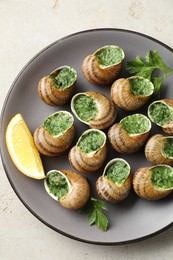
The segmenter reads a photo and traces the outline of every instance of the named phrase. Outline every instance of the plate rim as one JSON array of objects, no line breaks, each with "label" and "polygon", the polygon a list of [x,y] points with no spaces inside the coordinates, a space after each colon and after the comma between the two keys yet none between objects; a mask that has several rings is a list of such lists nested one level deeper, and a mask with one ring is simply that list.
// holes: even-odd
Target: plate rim
[{"label": "plate rim", "polygon": [[68,35],[61,38],[49,44],[34,55],[23,67],[16,76],[13,81],[4,99],[0,117],[0,151],[2,163],[5,172],[8,180],[13,190],[19,199],[26,208],[40,221],[48,227],[62,235],[77,241],[82,242],[89,244],[102,245],[106,246],[115,245],[123,245],[142,241],[155,236],[165,231],[170,228],[173,224],[173,221],[164,227],[156,231],[145,236],[140,237],[135,239],[127,240],[116,242],[106,242],[93,241],[77,237],[69,234],[56,228],[47,222],[34,212],[30,207],[22,198],[15,187],[8,173],[8,171],[4,161],[4,158],[2,156],[2,136],[2,130],[3,119],[7,102],[13,89],[14,88],[17,81],[30,64],[38,57],[44,52],[48,49],[51,48],[58,43],[62,42],[67,39],[75,36],[81,34],[100,31],[114,31],[133,34],[144,37],[145,38],[153,41],[164,47],[173,53],[173,48],[172,48],[166,44],[161,41],[146,34],[139,32],[131,30],[118,28],[94,28],[96,29],[91,29],[79,31]]}]

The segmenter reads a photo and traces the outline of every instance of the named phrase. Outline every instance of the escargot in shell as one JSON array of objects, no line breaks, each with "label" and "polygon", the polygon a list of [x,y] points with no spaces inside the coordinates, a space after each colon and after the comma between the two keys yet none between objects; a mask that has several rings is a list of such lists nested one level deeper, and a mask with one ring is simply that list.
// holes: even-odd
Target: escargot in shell
[{"label": "escargot in shell", "polygon": [[164,164],[173,165],[173,137],[171,136],[164,136],[160,134],[156,134],[150,138],[147,142],[145,148],[145,155],[148,161],[149,161],[154,164]]},{"label": "escargot in shell", "polygon": [[69,153],[69,160],[72,166],[78,171],[84,173],[91,173],[97,171],[103,164],[106,158],[107,152],[106,141],[106,137],[105,133],[97,129],[89,129],[84,132],[83,133],[78,140],[77,144],[73,147],[72,148]]},{"label": "escargot in shell", "polygon": [[138,109],[144,105],[150,98],[153,93],[154,89],[154,86],[151,81],[142,77],[136,76],[131,76],[133,77],[125,78],[121,78],[117,80],[112,84],[111,91],[111,96],[115,104],[122,109],[128,111],[130,111]]},{"label": "escargot in shell", "polygon": [[56,156],[60,155],[66,151],[67,151],[71,144],[73,140],[74,136],[74,119],[71,113],[70,113],[66,111],[59,111],[55,113],[54,113],[47,118],[45,120],[42,125],[35,130],[34,135],[34,141],[37,148],[40,153],[49,156]]},{"label": "escargot in shell", "polygon": [[89,127],[98,129],[102,130],[106,129],[110,126],[112,125],[116,118],[117,113],[116,112],[115,106],[111,100],[106,96],[100,93],[96,92],[82,92],[84,93],[79,93],[73,96],[72,100],[71,101],[71,110],[80,121],[88,125],[89,125]]},{"label": "escargot in shell", "polygon": [[133,177],[133,188],[137,195],[145,199],[150,200],[157,200],[162,198],[166,196],[172,192],[173,188],[173,168],[168,165],[161,164],[151,167],[143,167],[138,169],[135,173]]},{"label": "escargot in shell", "polygon": [[73,95],[77,80],[77,73],[75,69],[69,66],[62,66],[60,67],[59,67],[48,75],[44,76],[39,82],[38,87],[38,92],[41,99],[47,104],[52,106],[63,105],[67,103],[67,102],[71,97]]},{"label": "escargot in shell", "polygon": [[108,132],[108,138],[112,146],[117,152],[122,153],[133,153],[140,149],[143,146],[147,139],[149,135],[151,128],[151,123],[149,119],[145,116],[142,114],[134,114],[128,116],[124,118],[118,123],[117,123],[110,127],[109,131]]},{"label": "escargot in shell", "polygon": [[163,131],[169,134],[173,134],[173,100],[169,99],[161,99],[163,100],[158,100],[151,103],[148,108],[148,115],[152,122],[153,122],[159,126],[161,126]]},{"label": "escargot in shell", "polygon": [[116,79],[119,74],[122,67],[122,62],[125,56],[123,51],[120,47],[113,45],[109,45],[101,47],[92,54],[89,55],[84,59],[82,67],[83,73],[85,77],[91,84],[100,85],[106,85],[110,84]]},{"label": "escargot in shell", "polygon": [[44,185],[47,192],[52,198],[60,202],[61,205],[66,208],[71,209],[78,209],[82,207],[88,200],[90,193],[90,188],[88,183],[86,179],[80,175],[74,172],[67,170],[62,170],[60,171],[56,170],[52,170],[47,173],[47,176],[44,181]]},{"label": "escargot in shell", "polygon": [[128,195],[131,189],[132,185],[132,177],[130,172],[131,170],[130,165],[123,159],[119,158],[115,158],[108,162],[104,170],[103,175],[100,176],[96,182],[96,189],[98,193],[99,196],[103,199],[112,203],[120,202],[121,201],[125,199]]}]

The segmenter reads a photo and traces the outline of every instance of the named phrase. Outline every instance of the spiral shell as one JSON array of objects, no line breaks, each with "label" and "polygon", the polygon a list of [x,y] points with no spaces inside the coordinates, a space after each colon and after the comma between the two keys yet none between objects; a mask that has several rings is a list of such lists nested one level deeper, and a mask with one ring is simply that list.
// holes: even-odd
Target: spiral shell
[{"label": "spiral shell", "polygon": [[[40,98],[47,104],[51,106],[55,106],[60,105],[60,106],[66,104],[71,97],[73,95],[76,84],[77,78],[77,73],[72,67],[66,66],[62,66],[50,73],[50,75],[45,76],[39,81],[38,88],[38,93]],[[58,75],[63,69],[69,69],[74,75],[74,79],[70,84],[68,87],[62,89],[58,87],[58,86],[55,79]]]},{"label": "spiral shell", "polygon": [[156,167],[166,167],[172,171],[172,180],[173,178],[173,168],[167,165],[156,165],[158,166],[148,167],[143,167],[138,169],[135,173],[133,177],[133,186],[134,190],[138,196],[148,200],[157,200],[162,198],[166,196],[172,192],[173,188],[173,180],[172,183],[172,187],[165,189],[158,188],[156,185],[154,185],[152,174],[152,169],[154,169]]},{"label": "spiral shell", "polygon": [[[106,135],[102,131],[95,129],[91,129],[87,130],[82,134],[78,140],[77,144],[73,147],[72,148],[69,153],[69,161],[74,168],[75,169],[80,172],[85,173],[91,173],[97,171],[103,164],[106,158],[107,154],[106,139]],[[101,145],[97,150],[88,152],[88,153],[81,149],[80,144],[80,142],[84,136],[85,138],[86,136],[91,133],[98,133],[102,136],[103,140],[102,144]],[[93,144],[97,142],[92,140]]]},{"label": "spiral shell", "polygon": [[[82,122],[86,124],[91,128],[93,128],[97,129],[104,130],[111,126],[114,122],[116,118],[117,114],[116,109],[113,103],[108,97],[103,94],[96,92],[82,92],[84,93],[79,93],[73,96],[72,100],[71,101],[71,109],[75,116]],[[97,111],[95,115],[92,117],[86,120],[87,119],[82,119],[79,115],[79,113],[76,109],[75,105],[77,101],[82,97],[80,96],[83,96],[90,97],[93,101],[95,103],[95,107]],[[82,105],[87,111],[91,111],[90,105],[89,107],[86,102],[83,102]]]},{"label": "spiral shell", "polygon": [[[149,135],[151,128],[151,123],[149,119],[145,116],[141,114],[135,114],[124,118],[118,123],[117,123],[110,127],[110,129],[108,131],[108,138],[112,146],[117,152],[122,153],[129,153],[127,154],[133,153],[137,151],[143,146],[147,139]],[[143,119],[148,123],[147,127],[146,131],[145,131],[138,133],[137,132],[132,134],[128,133],[124,126],[123,125],[123,120],[127,118],[127,119],[131,117],[135,118],[136,117],[137,122],[140,126],[140,121],[138,120],[139,116],[144,118]],[[135,128],[136,131],[139,127],[136,123]]]},{"label": "spiral shell", "polygon": [[[83,73],[85,77],[91,84],[98,85],[108,85],[112,83],[117,77],[119,74],[122,67],[122,62],[125,56],[123,50],[119,47],[114,45],[110,45],[108,46],[104,46],[92,54],[89,55],[84,59],[82,67]],[[121,59],[117,60],[115,63],[111,63],[106,65],[101,64],[98,57],[99,53],[103,52],[105,51],[107,52],[106,56],[110,55],[109,54],[109,50],[111,52],[116,51],[120,53],[121,55]]]},{"label": "spiral shell", "polygon": [[[107,164],[105,168],[102,176],[100,176],[96,182],[96,189],[98,193],[99,196],[103,199],[112,203],[116,203],[121,201],[125,199],[128,195],[131,189],[132,185],[132,176],[130,172],[130,165],[124,160],[120,158],[115,158],[117,159],[113,159]],[[107,172],[107,171],[110,167],[114,165],[114,169],[116,170],[116,167],[119,167],[118,165],[116,166],[116,163],[123,162],[126,166],[128,171],[127,176],[126,175],[122,182],[123,183],[117,183],[115,182],[111,179],[106,176]],[[123,178],[121,176],[123,172],[118,172],[116,177],[121,178]]]},{"label": "spiral shell", "polygon": [[[160,134],[155,134],[157,135],[152,136],[147,142],[145,149],[145,155],[147,159],[147,160],[156,165],[157,164],[162,164],[173,165],[173,159],[172,154],[170,157],[169,155],[165,153],[164,149],[167,141],[171,142],[173,144],[173,137],[168,136],[164,136]],[[173,145],[171,146],[173,147]]]},{"label": "spiral shell", "polygon": [[[90,188],[88,183],[86,179],[80,175],[74,172],[67,170],[63,170],[59,171],[55,170],[52,170],[47,173],[47,177],[44,181],[44,185],[47,192],[52,198],[60,202],[60,204],[64,207],[68,209],[73,209],[73,210],[81,208],[88,200],[90,195]],[[52,193],[48,185],[48,176],[54,172],[59,173],[59,176],[63,176],[65,179],[68,186],[68,192],[61,197],[59,198]],[[60,189],[62,188],[60,187],[56,187]]]},{"label": "spiral shell", "polygon": [[[169,99],[160,99],[162,100],[158,100],[151,103],[148,108],[148,115],[151,120],[152,121],[159,126],[161,126],[163,131],[166,133],[171,134],[173,134],[173,100]],[[156,122],[156,121],[153,116],[157,114],[156,113],[152,111],[154,106],[156,105],[157,106],[161,104],[163,104],[167,106],[170,111],[170,116],[169,120],[165,118],[165,122]],[[166,114],[163,111],[163,109],[160,110],[160,114],[162,117]],[[153,114],[151,113],[153,112]]]},{"label": "spiral shell", "polygon": [[55,135],[49,132],[44,126],[44,124],[36,129],[34,133],[34,141],[37,148],[40,153],[49,156],[58,156],[62,154],[66,151],[67,151],[70,146],[71,145],[74,138],[75,131],[74,124],[74,119],[71,113],[70,113],[66,111],[59,111],[49,116],[47,119],[51,118],[53,116],[61,113],[69,115],[69,116],[71,119],[71,123],[69,127],[66,130],[61,133],[57,135]]},{"label": "spiral shell", "polygon": [[[111,96],[115,104],[122,109],[126,111],[130,111],[138,109],[144,105],[150,98],[153,93],[154,89],[152,82],[147,79],[145,79],[142,77],[136,76],[132,76],[134,77],[125,78],[121,78],[117,80],[112,84],[111,91]],[[146,92],[146,86],[148,86],[148,92],[144,93],[141,91],[140,93],[140,85],[138,88],[137,83],[135,86],[135,81],[137,82],[139,81],[141,85],[142,83],[142,89],[143,87]],[[134,92],[133,88],[133,84],[134,84],[137,93]],[[134,83],[132,84],[133,81]]]}]

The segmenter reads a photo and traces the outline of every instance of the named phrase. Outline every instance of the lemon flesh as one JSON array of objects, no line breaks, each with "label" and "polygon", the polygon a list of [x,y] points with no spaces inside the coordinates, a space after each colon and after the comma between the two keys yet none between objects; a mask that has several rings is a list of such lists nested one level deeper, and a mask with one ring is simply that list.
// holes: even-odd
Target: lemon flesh
[{"label": "lemon flesh", "polygon": [[41,179],[45,178],[45,175],[42,163],[39,152],[35,146],[33,139],[33,137],[25,121],[21,114],[16,114],[11,120],[8,125],[6,131],[6,142],[8,150],[9,153],[13,162],[20,172],[29,177],[36,179]]}]

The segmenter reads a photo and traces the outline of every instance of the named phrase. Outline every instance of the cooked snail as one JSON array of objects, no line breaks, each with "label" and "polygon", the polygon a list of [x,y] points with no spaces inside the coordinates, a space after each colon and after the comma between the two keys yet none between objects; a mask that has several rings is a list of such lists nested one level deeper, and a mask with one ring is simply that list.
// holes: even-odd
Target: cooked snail
[{"label": "cooked snail", "polygon": [[59,170],[52,170],[47,173],[47,177],[44,181],[44,185],[47,192],[52,198],[60,202],[61,205],[66,208],[71,209],[78,209],[82,207],[87,201],[89,197],[90,193],[90,188],[88,183],[86,179],[80,175],[71,171],[65,170],[57,171]]},{"label": "cooked snail", "polygon": [[70,150],[69,155],[69,160],[72,166],[78,171],[84,173],[91,173],[97,171],[103,164],[106,158],[107,152],[106,141],[106,137],[105,133],[99,130],[95,129],[90,129],[88,130],[87,130],[82,134],[78,140],[77,144]]},{"label": "cooked snail", "polygon": [[145,149],[145,155],[148,161],[149,161],[154,164],[162,164],[173,165],[173,137],[171,136],[164,136],[160,134],[155,134],[157,135],[152,136],[147,142]]},{"label": "cooked snail", "polygon": [[109,98],[102,94],[97,92],[82,92],[84,93],[79,93],[73,96],[73,97],[71,101],[71,110],[80,121],[88,125],[92,128],[103,130],[107,128],[111,125],[112,125],[116,118],[116,111],[115,107],[113,103]]},{"label": "cooked snail", "polygon": [[123,51],[120,47],[113,45],[108,45],[101,48],[100,48],[93,53],[93,54],[89,55],[84,59],[82,67],[83,73],[85,77],[91,84],[106,85],[111,84],[117,77],[122,67],[122,62],[125,56]]},{"label": "cooked snail", "polygon": [[122,153],[133,153],[140,149],[144,144],[148,137],[151,129],[151,123],[149,119],[145,116],[141,114],[134,114],[128,116],[124,118],[118,123],[117,123],[110,127],[109,131],[108,132],[108,138],[112,146],[117,152]]},{"label": "cooked snail", "polygon": [[169,99],[164,99],[156,101],[155,101],[150,104],[148,108],[148,115],[151,120],[152,121],[159,126],[161,126],[163,131],[169,134],[173,134],[173,100]]},{"label": "cooked snail", "polygon": [[103,199],[112,203],[120,202],[121,201],[125,199],[128,195],[132,186],[132,177],[130,173],[131,169],[130,170],[130,166],[124,159],[118,158],[114,159],[113,159],[106,165],[102,176],[99,177],[96,183],[96,189],[98,193],[99,196]]},{"label": "cooked snail", "polygon": [[142,77],[136,76],[132,76],[134,77],[125,78],[121,78],[117,80],[112,84],[111,91],[111,96],[115,104],[122,109],[128,111],[130,111],[138,109],[144,105],[150,98],[153,93],[154,89],[154,86],[151,81]]},{"label": "cooked snail", "polygon": [[74,119],[71,113],[70,113],[66,111],[59,111],[51,115],[44,121],[43,125],[37,128],[34,133],[34,141],[37,148],[40,153],[49,156],[56,156],[60,155],[66,151],[67,151],[71,144],[73,140],[74,136]]},{"label": "cooked snail", "polygon": [[63,105],[69,100],[74,92],[74,89],[76,85],[77,77],[77,72],[72,67],[68,66],[61,66],[52,72],[48,75],[43,77],[39,82],[38,87],[38,92],[41,99],[47,104],[52,106]]},{"label": "cooked snail", "polygon": [[173,191],[173,169],[172,167],[168,165],[161,164],[151,167],[147,167],[139,168],[135,173],[133,177],[133,187],[137,195],[145,199],[152,200],[157,200],[162,198],[166,196]]}]

